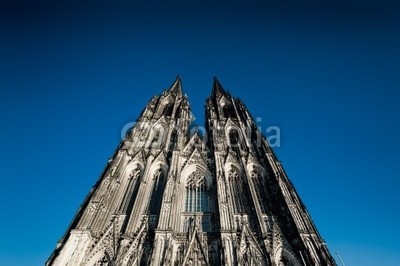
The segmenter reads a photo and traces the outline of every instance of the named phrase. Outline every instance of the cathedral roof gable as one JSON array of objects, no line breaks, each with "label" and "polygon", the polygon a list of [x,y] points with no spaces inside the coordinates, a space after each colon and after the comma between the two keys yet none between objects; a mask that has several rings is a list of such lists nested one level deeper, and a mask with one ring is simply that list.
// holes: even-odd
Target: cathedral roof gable
[{"label": "cathedral roof gable", "polygon": [[259,167],[262,167],[258,161],[254,156],[252,153],[249,153],[247,160],[247,165],[251,165],[252,164]]},{"label": "cathedral roof gable", "polygon": [[228,164],[232,164],[239,168],[240,168],[240,164],[236,158],[236,155],[231,151],[230,151],[227,156],[225,162],[226,166]]},{"label": "cathedral roof gable", "polygon": [[242,227],[239,245],[239,257],[240,257],[244,254],[249,253],[254,256],[250,259],[254,259],[255,256],[254,251],[259,259],[264,257],[264,253],[259,245],[257,240],[249,228],[247,224],[247,222],[242,222]]},{"label": "cathedral roof gable", "polygon": [[154,161],[155,162],[159,162],[165,165],[166,165],[166,161],[167,162],[165,154],[163,150],[158,154],[158,155]]},{"label": "cathedral roof gable", "polygon": [[200,151],[199,151],[197,147],[196,146],[192,153],[187,162],[187,165],[194,164],[203,165],[207,167],[207,165],[202,156]]},{"label": "cathedral roof gable", "polygon": [[144,155],[142,150],[140,150],[140,151],[136,153],[136,154],[131,160],[131,162],[135,162],[136,161],[141,163],[144,164]]},{"label": "cathedral roof gable", "polygon": [[237,124],[229,117],[226,122],[225,124],[225,128],[232,127],[237,127],[237,128],[239,127],[238,124]]},{"label": "cathedral roof gable", "polygon": [[160,125],[164,128],[166,128],[167,124],[168,124],[165,118],[165,116],[161,116],[154,124],[153,127],[158,127],[156,126]]},{"label": "cathedral roof gable", "polygon": [[[192,231],[188,248],[184,257],[184,260],[182,265],[186,265],[193,254],[193,253],[198,254],[200,254],[200,259],[206,264],[204,265],[209,265],[208,261],[208,257],[203,246],[200,234],[199,233],[199,227],[196,222],[193,228]],[[196,247],[201,250],[200,251],[199,253],[194,250]]]},{"label": "cathedral roof gable", "polygon": [[203,147],[204,140],[203,139],[199,134],[198,132],[195,132],[183,150],[184,154],[186,152],[192,152],[192,148],[199,147]]}]

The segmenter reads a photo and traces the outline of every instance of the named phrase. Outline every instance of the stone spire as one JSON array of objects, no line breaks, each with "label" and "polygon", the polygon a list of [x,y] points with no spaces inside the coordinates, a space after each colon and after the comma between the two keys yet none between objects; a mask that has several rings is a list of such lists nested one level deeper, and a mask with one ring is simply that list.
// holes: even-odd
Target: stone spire
[{"label": "stone spire", "polygon": [[182,78],[178,75],[176,79],[168,91],[169,92],[174,95],[178,96],[182,96],[183,94],[181,79]]},{"label": "stone spire", "polygon": [[227,93],[222,86],[218,80],[217,77],[214,77],[213,80],[212,91],[211,96],[218,101],[221,97],[229,95]]},{"label": "stone spire", "polygon": [[218,80],[214,78],[211,96],[206,101],[206,134],[195,133],[190,137],[189,128],[192,115],[187,97],[182,94],[181,80],[179,75],[170,88],[152,98],[130,133],[124,138],[98,180],[84,201],[69,228],[46,263],[46,266],[85,265],[89,266],[174,265],[336,265],[290,180],[265,139],[258,141],[259,134],[246,107],[224,90]]}]

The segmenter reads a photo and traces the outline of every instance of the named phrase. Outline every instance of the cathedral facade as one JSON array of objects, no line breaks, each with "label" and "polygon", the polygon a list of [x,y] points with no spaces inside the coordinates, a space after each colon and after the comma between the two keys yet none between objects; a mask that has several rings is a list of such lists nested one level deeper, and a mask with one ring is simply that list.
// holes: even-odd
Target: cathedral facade
[{"label": "cathedral facade", "polygon": [[193,118],[187,96],[182,93],[181,81],[179,76],[171,87],[158,96],[152,98],[142,112],[134,126],[121,142],[100,177],[82,204],[65,234],[46,263],[47,266],[144,265],[336,265],[325,244],[283,168],[242,101],[233,97],[223,89],[218,80],[214,79],[211,96],[206,100],[206,131],[202,133],[190,128]]}]

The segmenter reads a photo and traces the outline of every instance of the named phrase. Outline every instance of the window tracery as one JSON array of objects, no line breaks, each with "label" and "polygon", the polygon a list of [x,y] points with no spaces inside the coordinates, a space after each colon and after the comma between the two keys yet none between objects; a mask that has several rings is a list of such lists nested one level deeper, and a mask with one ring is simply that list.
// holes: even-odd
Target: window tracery
[{"label": "window tracery", "polygon": [[141,172],[141,171],[140,167],[137,166],[130,172],[129,177],[135,179],[136,179],[140,176]]},{"label": "window tracery", "polygon": [[266,213],[266,206],[268,199],[266,190],[263,176],[261,172],[255,169],[251,171],[250,176],[251,179],[254,185],[254,186],[256,193],[257,198],[259,202],[260,207],[263,213]]},{"label": "window tracery", "polygon": [[204,175],[198,172],[193,172],[189,177],[186,184],[186,191],[185,212],[209,212],[209,195],[207,187],[205,181]]},{"label": "window tracery", "polygon": [[149,213],[154,215],[158,214],[160,209],[163,195],[164,183],[165,185],[164,178],[164,171],[161,169],[157,169],[154,174],[153,177],[154,182],[153,183],[153,190],[151,194],[151,198],[149,206]]},{"label": "window tracery", "polygon": [[194,219],[197,219],[198,223],[202,230],[207,232],[211,231],[211,215],[212,207],[209,188],[207,187],[206,178],[204,174],[198,171],[195,171],[188,177],[185,186],[185,194],[183,210],[183,231],[187,232]]},{"label": "window tracery", "polygon": [[245,191],[245,186],[243,178],[239,175],[238,170],[232,168],[227,172],[228,176],[232,198],[233,208],[235,213],[242,213],[246,212],[246,206],[249,202]]}]

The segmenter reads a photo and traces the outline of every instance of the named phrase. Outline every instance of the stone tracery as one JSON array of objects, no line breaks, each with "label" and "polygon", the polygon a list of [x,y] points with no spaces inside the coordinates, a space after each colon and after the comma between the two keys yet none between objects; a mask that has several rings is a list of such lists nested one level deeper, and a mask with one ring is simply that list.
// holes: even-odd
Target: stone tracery
[{"label": "stone tracery", "polygon": [[[95,266],[116,265],[120,266],[141,265],[296,265],[336,265],[330,255],[297,194],[267,142],[257,131],[255,123],[244,104],[227,93],[215,78],[212,95],[206,102],[206,133],[204,138],[198,133],[190,135],[193,116],[187,98],[182,91],[179,77],[172,86],[160,96],[153,97],[139,118],[137,123],[121,144],[78,212],[66,235],[47,262],[47,266],[82,265]],[[249,132],[246,125],[250,125],[252,134],[244,132]]]}]

